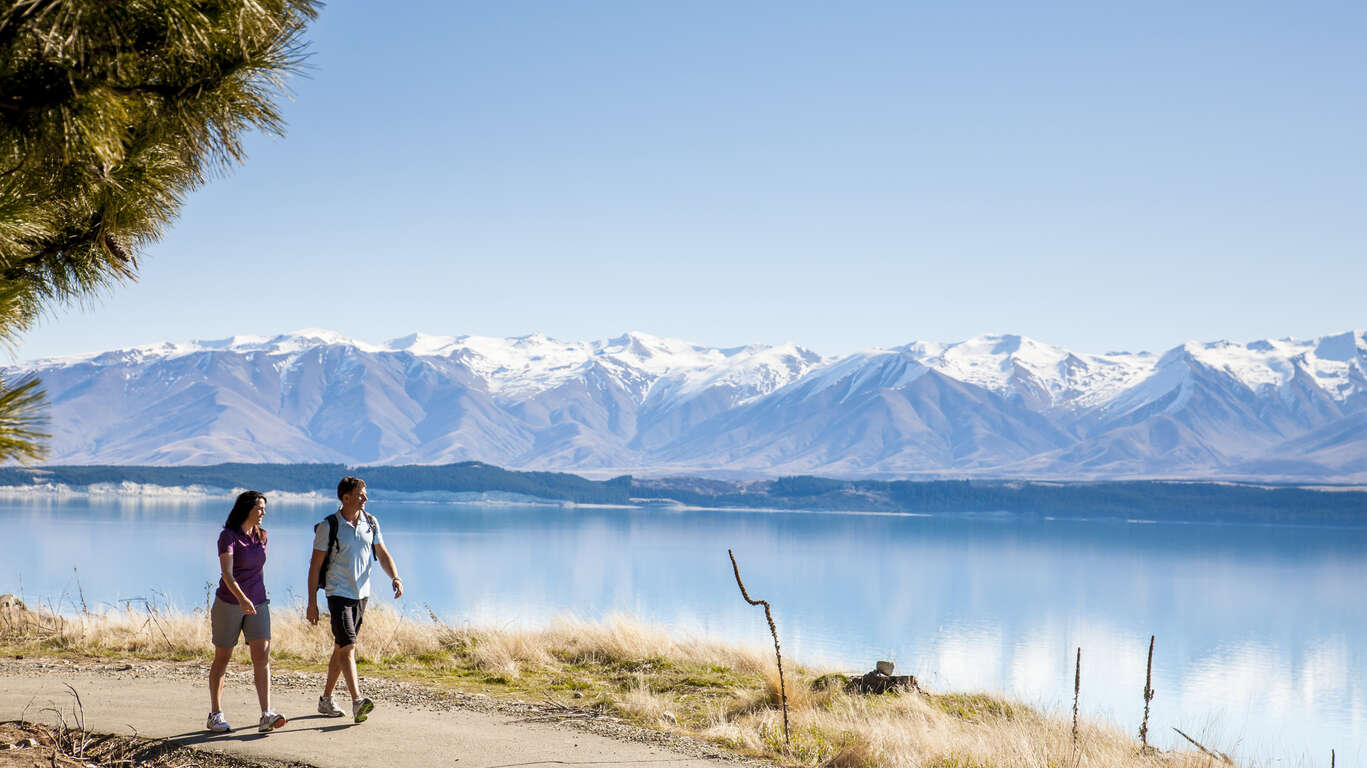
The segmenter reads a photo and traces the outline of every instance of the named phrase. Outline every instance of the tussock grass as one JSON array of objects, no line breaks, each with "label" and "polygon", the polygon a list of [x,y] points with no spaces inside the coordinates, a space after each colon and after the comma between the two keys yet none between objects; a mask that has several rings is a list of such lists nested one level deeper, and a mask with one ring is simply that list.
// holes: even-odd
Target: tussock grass
[{"label": "tussock grass", "polygon": [[[1204,768],[1221,764],[1197,752],[1143,752],[1137,740],[1111,726],[1081,721],[1075,751],[1071,719],[1046,715],[1019,703],[980,693],[850,695],[837,686],[815,691],[812,684],[825,670],[786,666],[791,743],[784,743],[778,679],[769,650],[761,646],[745,647],[680,636],[621,617],[595,623],[563,618],[540,630],[452,626],[435,619],[417,621],[377,607],[368,612],[358,654],[363,674],[406,678],[437,687],[532,699],[547,697],[566,704],[599,709],[651,728],[690,734],[742,753],[788,765],[833,768]],[[9,609],[0,611],[0,648],[6,654],[55,655],[208,661],[210,654],[209,621],[202,610],[187,614],[160,610],[148,604],[102,614],[64,616]],[[272,657],[276,666],[321,671],[331,640],[326,620],[313,627],[283,604],[272,608]]]}]

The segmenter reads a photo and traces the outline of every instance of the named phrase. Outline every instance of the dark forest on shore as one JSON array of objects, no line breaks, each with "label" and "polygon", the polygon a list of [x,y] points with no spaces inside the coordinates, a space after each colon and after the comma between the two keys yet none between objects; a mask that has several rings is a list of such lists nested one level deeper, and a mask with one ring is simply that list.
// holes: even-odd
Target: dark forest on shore
[{"label": "dark forest on shore", "polygon": [[336,464],[225,464],[198,466],[92,466],[0,467],[0,486],[63,484],[74,488],[126,482],[167,487],[196,486],[225,489],[250,487],[265,491],[330,493],[342,475],[359,474],[375,491],[519,494],[548,500],[590,504],[685,506],[952,514],[996,514],[1038,517],[1139,519],[1161,521],[1320,524],[1367,524],[1367,491],[1184,481],[1045,482],[1017,480],[944,480],[922,481],[848,480],[800,475],[753,482],[692,478],[636,478],[626,475],[599,482],[568,473],[511,471],[476,461],[462,464],[352,467]]}]

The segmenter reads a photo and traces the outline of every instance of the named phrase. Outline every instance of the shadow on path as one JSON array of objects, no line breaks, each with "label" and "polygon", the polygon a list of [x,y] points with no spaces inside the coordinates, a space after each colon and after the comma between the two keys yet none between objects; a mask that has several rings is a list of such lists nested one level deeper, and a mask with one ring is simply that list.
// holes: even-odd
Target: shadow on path
[{"label": "shadow on path", "polygon": [[300,721],[313,720],[329,721],[336,719],[322,715],[308,715],[289,719],[283,728],[268,732],[259,732],[252,726],[240,728],[224,733],[217,733],[200,729],[166,737],[165,739],[184,746],[204,745],[227,741],[249,742],[276,736],[281,736],[291,733],[309,731],[331,732],[348,729],[360,724],[349,721],[332,725],[322,725],[310,727],[289,727]]}]

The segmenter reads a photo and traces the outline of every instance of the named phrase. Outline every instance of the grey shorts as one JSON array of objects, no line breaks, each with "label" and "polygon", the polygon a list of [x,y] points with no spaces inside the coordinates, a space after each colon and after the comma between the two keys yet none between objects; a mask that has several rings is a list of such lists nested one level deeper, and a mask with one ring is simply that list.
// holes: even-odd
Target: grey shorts
[{"label": "grey shorts", "polygon": [[244,614],[239,605],[216,598],[211,610],[211,630],[213,646],[221,648],[231,648],[237,645],[240,634],[244,635],[247,642],[260,639],[269,639],[271,635],[269,605],[269,601],[254,605],[257,613],[253,615]]}]

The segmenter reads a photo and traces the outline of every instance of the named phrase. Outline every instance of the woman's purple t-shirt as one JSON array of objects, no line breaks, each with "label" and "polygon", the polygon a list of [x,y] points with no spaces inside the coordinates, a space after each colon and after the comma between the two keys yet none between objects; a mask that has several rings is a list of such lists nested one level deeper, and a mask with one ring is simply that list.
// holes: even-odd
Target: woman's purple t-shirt
[{"label": "woman's purple t-shirt", "polygon": [[[266,544],[258,537],[249,537],[239,529],[225,529],[220,534],[217,544],[219,556],[230,551],[233,556],[233,564],[232,575],[245,595],[255,604],[264,603],[267,599],[263,576],[263,567],[266,561]],[[218,598],[230,603],[237,603],[237,599],[227,587],[224,581],[221,577],[216,594]]]}]

